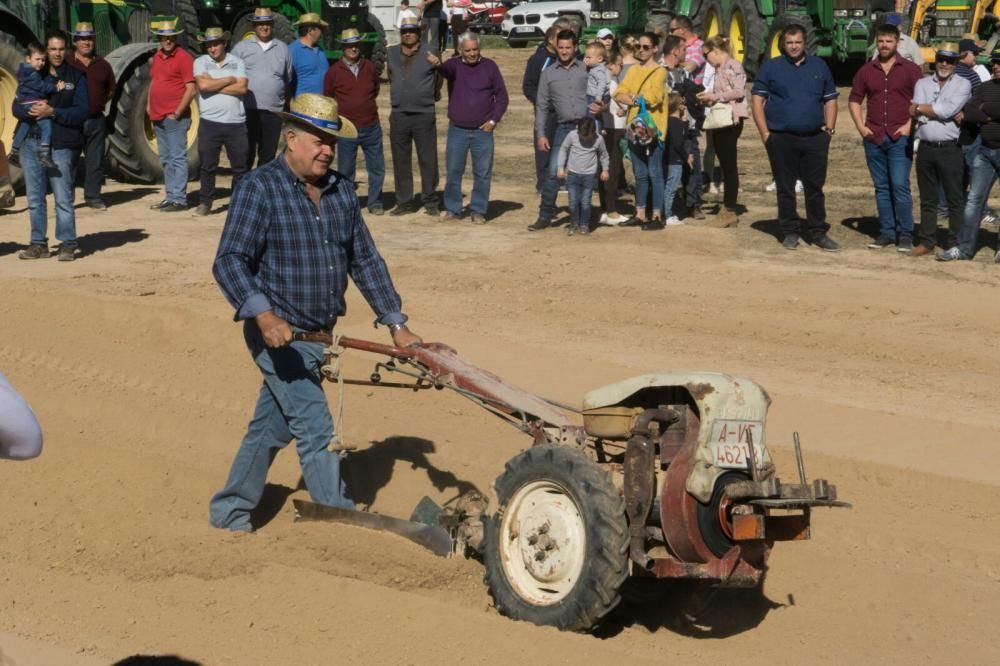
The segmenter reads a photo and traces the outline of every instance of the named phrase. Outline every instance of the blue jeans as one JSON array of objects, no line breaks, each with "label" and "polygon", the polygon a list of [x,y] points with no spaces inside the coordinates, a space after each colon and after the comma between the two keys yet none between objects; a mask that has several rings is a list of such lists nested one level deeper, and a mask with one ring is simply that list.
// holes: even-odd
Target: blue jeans
[{"label": "blue jeans", "polygon": [[685,165],[681,164],[669,164],[666,168],[666,174],[665,183],[663,191],[663,213],[664,219],[672,217],[675,197],[682,180]]},{"label": "blue jeans", "polygon": [[550,148],[548,152],[549,160],[545,179],[542,186],[539,210],[539,219],[551,221],[555,214],[556,204],[559,188],[559,179],[557,178],[559,150],[564,140],[575,127],[574,123],[556,124],[554,132],[550,137]]},{"label": "blue jeans", "polygon": [[689,168],[682,164],[682,169],[688,169],[688,176],[684,179],[685,183],[686,204],[688,208],[695,208],[700,204],[703,185],[701,154],[697,136],[691,137],[689,136],[686,141],[686,148],[688,152],[693,158],[693,166]]},{"label": "blue jeans", "polygon": [[635,200],[637,209],[647,209],[647,198],[651,189],[652,195],[652,206],[653,216],[663,209],[664,178],[663,173],[663,144],[659,141],[655,141],[654,145],[648,146],[629,145],[635,181]]},{"label": "blue jeans", "polygon": [[385,163],[382,139],[383,135],[381,125],[377,123],[368,127],[358,128],[358,138],[354,140],[350,139],[338,138],[337,143],[338,152],[337,157],[338,171],[353,181],[356,175],[356,167],[357,151],[359,147],[363,150],[368,178],[368,193],[367,206],[370,210],[374,205],[381,205],[381,197],[385,174]]},{"label": "blue jeans", "polygon": [[910,174],[913,157],[913,146],[911,137],[902,136],[895,140],[886,136],[881,146],[868,141],[863,141],[867,163],[875,189],[880,226],[880,236],[894,240],[913,240],[913,204],[910,186]]},{"label": "blue jeans", "polygon": [[32,133],[25,140],[20,160],[23,172],[28,204],[31,232],[30,243],[39,245],[48,244],[46,195],[49,188],[52,192],[55,200],[56,220],[55,230],[57,239],[65,248],[77,247],[74,202],[74,183],[79,150],[63,148],[52,150],[52,158],[56,165],[56,169],[46,169],[38,160],[37,154],[40,148],[40,139]]},{"label": "blue jeans", "polygon": [[589,228],[591,221],[592,200],[593,192],[597,186],[598,178],[596,174],[582,174],[571,172],[567,173],[567,185],[571,225],[575,227]]},{"label": "blue jeans", "polygon": [[39,142],[41,146],[47,147],[51,145],[51,140],[53,121],[49,118],[35,119],[33,122],[19,121],[16,127],[12,142],[11,150],[19,150],[33,127],[37,127],[39,132],[40,138]]},{"label": "blue jeans", "polygon": [[165,198],[168,202],[186,205],[187,201],[186,190],[188,179],[187,144],[187,135],[192,120],[188,117],[175,120],[167,118],[153,123],[156,137],[159,157],[164,169]]},{"label": "blue jeans", "polygon": [[979,230],[984,208],[993,185],[1000,174],[1000,149],[992,149],[984,146],[980,146],[973,159],[970,171],[970,187],[964,211],[964,220],[957,239],[957,245],[964,258],[971,259],[975,254]]},{"label": "blue jeans", "polygon": [[461,182],[465,169],[467,156],[471,151],[473,179],[473,186],[469,209],[474,214],[486,215],[492,178],[494,143],[493,133],[477,129],[465,129],[449,124],[446,148],[446,182],[443,199],[446,210],[460,216],[462,209]]},{"label": "blue jeans", "polygon": [[245,333],[248,344],[264,379],[253,416],[232,465],[226,485],[210,500],[210,522],[214,527],[238,531],[251,531],[250,513],[260,502],[265,486],[268,469],[276,454],[294,438],[305,482],[312,499],[319,504],[351,509],[356,506],[349,497],[341,474],[339,454],[327,448],[335,431],[320,377],[324,345],[311,342],[293,342],[289,346],[276,349],[264,348],[255,323],[246,322]]}]

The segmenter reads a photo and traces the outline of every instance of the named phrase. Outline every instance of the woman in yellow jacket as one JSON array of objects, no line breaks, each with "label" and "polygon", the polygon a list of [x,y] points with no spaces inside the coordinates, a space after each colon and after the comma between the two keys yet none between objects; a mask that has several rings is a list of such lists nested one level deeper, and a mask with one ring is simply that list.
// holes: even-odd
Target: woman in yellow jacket
[{"label": "woman in yellow jacket", "polygon": [[[632,122],[638,110],[638,98],[644,98],[646,108],[660,134],[660,138],[647,145],[631,143],[629,147],[635,180],[636,206],[636,216],[621,226],[634,226],[641,225],[643,230],[659,230],[664,228],[662,215],[664,184],[663,167],[663,140],[666,134],[668,112],[666,94],[666,70],[655,62],[655,54],[659,44],[659,38],[655,33],[647,32],[640,35],[635,56],[638,62],[629,68],[624,78],[616,90],[615,101],[628,106],[627,124]],[[652,198],[652,220],[646,223],[645,217],[647,202],[650,193]]]}]

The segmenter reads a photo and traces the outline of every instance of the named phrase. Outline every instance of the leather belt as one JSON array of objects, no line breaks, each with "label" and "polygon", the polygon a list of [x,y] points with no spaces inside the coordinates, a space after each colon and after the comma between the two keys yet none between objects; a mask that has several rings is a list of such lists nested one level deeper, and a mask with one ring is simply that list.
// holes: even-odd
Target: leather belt
[{"label": "leather belt", "polygon": [[927,145],[935,147],[943,147],[956,146],[960,143],[958,140],[942,141],[936,141],[920,140],[921,145]]},{"label": "leather belt", "polygon": [[329,346],[333,344],[333,338],[332,334],[324,331],[303,331],[293,333],[293,341],[312,342],[325,344]]}]

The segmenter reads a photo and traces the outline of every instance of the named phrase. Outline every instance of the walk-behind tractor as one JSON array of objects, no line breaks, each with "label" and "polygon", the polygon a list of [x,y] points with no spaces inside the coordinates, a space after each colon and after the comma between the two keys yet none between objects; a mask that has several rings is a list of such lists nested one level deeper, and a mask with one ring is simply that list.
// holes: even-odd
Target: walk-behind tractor
[{"label": "walk-behind tractor", "polygon": [[[442,344],[400,348],[343,337],[331,342],[325,372],[337,382],[417,390],[449,388],[529,435],[533,445],[508,461],[488,497],[470,492],[442,512],[425,498],[410,521],[295,501],[299,519],[337,521],[397,532],[441,554],[477,554],[485,562],[487,584],[499,611],[513,618],[580,632],[594,628],[619,602],[626,578],[702,579],[724,587],[755,587],[761,583],[774,542],[809,539],[812,508],[850,506],[838,500],[835,486],[822,479],[807,481],[800,446],[796,435],[797,484],[780,482],[766,443],[765,424],[770,400],[766,392],[751,380],[710,372],[646,374],[592,391],[584,396],[582,412],[535,396],[466,361]],[[338,371],[340,355],[349,348],[385,356],[366,380],[345,380]],[[382,381],[388,372],[410,378],[404,382]]]}]

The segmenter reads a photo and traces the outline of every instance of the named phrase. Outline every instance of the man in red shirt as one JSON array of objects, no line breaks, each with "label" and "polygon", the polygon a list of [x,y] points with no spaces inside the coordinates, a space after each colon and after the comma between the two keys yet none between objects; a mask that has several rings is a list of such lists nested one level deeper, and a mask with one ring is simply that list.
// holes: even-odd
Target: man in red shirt
[{"label": "man in red shirt", "polygon": [[[911,131],[910,105],[916,84],[922,77],[921,68],[898,54],[899,32],[895,25],[885,24],[876,29],[877,58],[864,63],[855,75],[849,101],[849,108],[852,119],[863,140],[867,164],[875,187],[877,208],[880,222],[879,236],[867,245],[871,249],[881,249],[895,245],[898,252],[910,252],[913,248],[913,205],[910,187],[910,176],[913,154]],[[867,117],[862,120],[861,103],[867,99]]]},{"label": "man in red shirt", "polygon": [[352,121],[357,128],[358,139],[339,139],[338,144],[338,171],[351,180],[355,179],[357,151],[359,147],[364,151],[368,181],[367,210],[374,215],[382,215],[384,211],[381,196],[385,173],[385,165],[382,141],[383,132],[380,124],[376,101],[379,91],[379,82],[373,62],[361,56],[360,47],[362,39],[358,31],[352,28],[343,30],[340,40],[344,56],[332,65],[324,76],[323,95],[336,99],[341,114]]},{"label": "man in red shirt", "polygon": [[164,212],[174,212],[187,210],[186,188],[188,179],[187,144],[187,134],[191,124],[190,105],[197,91],[193,71],[193,58],[177,44],[177,36],[183,33],[183,29],[177,29],[175,18],[157,22],[152,25],[151,31],[158,40],[160,48],[153,54],[150,69],[150,84],[147,103],[147,114],[153,124],[157,141],[159,156],[164,168],[165,199],[150,208]]},{"label": "man in red shirt", "polygon": [[103,162],[107,132],[107,120],[104,114],[104,108],[113,95],[115,88],[115,76],[109,63],[95,52],[95,32],[93,24],[88,22],[77,22],[72,34],[74,45],[74,54],[69,64],[85,74],[88,86],[89,102],[88,116],[84,123],[83,132],[85,141],[84,152],[84,201],[88,207],[105,211],[106,206],[101,197],[101,189],[104,177]]}]

